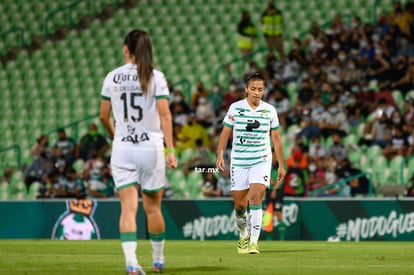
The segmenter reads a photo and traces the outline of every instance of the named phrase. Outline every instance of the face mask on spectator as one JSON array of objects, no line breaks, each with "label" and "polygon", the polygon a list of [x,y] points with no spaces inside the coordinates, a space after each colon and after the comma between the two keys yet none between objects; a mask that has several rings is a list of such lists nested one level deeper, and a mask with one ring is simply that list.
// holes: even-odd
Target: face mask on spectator
[{"label": "face mask on spectator", "polygon": [[237,89],[236,85],[233,84],[229,86],[229,91],[231,92],[235,92]]},{"label": "face mask on spectator", "polygon": [[339,56],[338,54],[338,59],[343,62],[344,61],[346,60],[346,55],[344,54],[340,54]]},{"label": "face mask on spectator", "polygon": [[213,90],[212,88],[213,93],[218,93],[219,91],[219,87],[215,85],[214,87],[213,85]]},{"label": "face mask on spectator", "polygon": [[400,117],[396,117],[394,118],[393,119],[393,123],[398,124],[401,122],[401,118]]},{"label": "face mask on spectator", "polygon": [[351,91],[355,93],[359,91],[359,90],[358,86],[352,86],[351,89]]},{"label": "face mask on spectator", "polygon": [[360,42],[360,46],[361,48],[365,48],[367,45],[366,41],[365,40],[361,40]]},{"label": "face mask on spectator", "polygon": [[208,100],[204,97],[200,97],[202,98],[199,98],[198,103],[201,104],[205,104],[207,101]]},{"label": "face mask on spectator", "polygon": [[182,97],[180,96],[176,96],[175,98],[174,96],[174,101],[175,103],[179,103],[182,102]]},{"label": "face mask on spectator", "polygon": [[355,64],[351,63],[349,65],[348,63],[348,68],[352,70],[355,69]]},{"label": "face mask on spectator", "polygon": [[349,98],[348,101],[349,105],[352,105],[356,103],[356,99],[354,98]]},{"label": "face mask on spectator", "polygon": [[339,50],[340,46],[338,43],[334,43],[336,44],[332,44],[332,49],[336,51]]},{"label": "face mask on spectator", "polygon": [[317,166],[313,163],[309,164],[308,168],[310,172],[312,172],[316,171]]}]

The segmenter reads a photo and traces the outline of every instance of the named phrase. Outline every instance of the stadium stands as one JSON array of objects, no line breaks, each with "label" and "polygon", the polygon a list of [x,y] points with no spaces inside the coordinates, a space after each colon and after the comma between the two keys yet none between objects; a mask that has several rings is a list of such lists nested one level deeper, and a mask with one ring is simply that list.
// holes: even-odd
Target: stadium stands
[{"label": "stadium stands", "polygon": [[[2,104],[0,111],[0,131],[2,135],[0,142],[0,149],[17,144],[21,147],[23,164],[31,162],[30,148],[37,137],[44,133],[50,133],[57,128],[94,115],[98,112],[99,96],[102,81],[106,73],[115,66],[123,62],[120,48],[125,34],[132,27],[145,28],[152,35],[156,66],[162,69],[170,81],[177,82],[184,78],[195,84],[199,79],[211,87],[218,66],[239,58],[235,43],[237,36],[236,26],[242,9],[249,10],[256,25],[259,26],[260,16],[268,0],[246,2],[241,0],[230,1],[209,0],[185,1],[160,0],[152,1],[138,1],[136,7],[127,10],[118,8],[113,17],[107,20],[94,19],[87,30],[80,31],[73,29],[68,32],[65,39],[58,41],[46,41],[39,50],[32,53],[22,49],[15,60],[10,61],[0,69],[0,100]],[[362,1],[283,0],[276,2],[276,6],[283,11],[285,23],[285,48],[290,50],[292,38],[305,35],[314,20],[321,25],[331,20],[338,11],[350,22],[351,15],[358,15],[366,22],[372,21],[374,0]],[[45,15],[63,6],[60,2],[51,0],[33,1],[17,1],[7,0],[0,3],[0,10],[4,11],[0,16],[4,31],[16,26],[23,28],[26,42],[30,42],[32,35],[44,36]],[[79,21],[82,15],[91,15],[101,11],[106,4],[113,4],[119,1],[81,1],[72,9],[72,16],[75,22]],[[354,162],[360,162],[361,166],[371,165],[380,159],[380,153],[373,148],[368,148],[367,159],[362,160],[361,155],[355,154]],[[59,26],[67,24],[67,17],[63,11],[50,19],[49,27],[52,32]],[[198,182],[197,176],[192,175],[186,178],[176,172],[169,177],[173,189],[182,185],[186,180],[191,178]],[[16,153],[11,150],[0,155],[1,166],[15,166]],[[18,199],[21,189],[17,179],[13,179],[8,189],[12,189],[9,197]],[[292,101],[299,91],[299,85],[292,81],[286,88],[289,96]],[[396,171],[398,163],[373,165],[373,170],[380,166],[392,174]],[[391,11],[392,1],[380,1],[377,12]],[[78,134],[75,126],[67,131],[71,137],[77,133],[77,138],[83,134],[86,128],[81,126]],[[394,91],[392,96],[399,106],[404,102],[400,92]],[[346,144],[354,144],[361,131],[349,136],[345,140]],[[4,47],[15,46],[12,35],[1,42]],[[290,151],[292,140],[284,136],[286,143],[283,154],[288,155]],[[259,34],[256,49],[264,46],[263,37]],[[295,125],[287,130],[287,135],[292,135],[299,128]],[[193,197],[199,196],[191,192],[187,194],[176,194],[176,196]],[[411,160],[405,173],[411,173],[414,169]],[[257,60],[265,60],[265,54],[261,52],[257,54]],[[387,177],[379,176],[375,179],[381,184]],[[332,141],[328,139],[323,142],[328,146]],[[97,4],[92,8],[91,2]]]}]

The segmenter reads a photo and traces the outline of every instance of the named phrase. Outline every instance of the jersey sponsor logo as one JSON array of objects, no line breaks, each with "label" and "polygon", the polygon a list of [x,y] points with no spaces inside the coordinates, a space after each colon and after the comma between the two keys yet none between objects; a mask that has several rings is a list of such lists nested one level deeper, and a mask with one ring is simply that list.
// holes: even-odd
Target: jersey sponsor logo
[{"label": "jersey sponsor logo", "polygon": [[129,135],[121,139],[122,142],[130,142],[134,144],[137,144],[141,142],[148,141],[150,140],[148,135],[147,133],[143,133],[141,134]]},{"label": "jersey sponsor logo", "polygon": [[246,126],[246,131],[249,131],[250,132],[254,130],[252,129],[256,129],[260,127],[260,122],[257,120],[248,120],[248,122]]},{"label": "jersey sponsor logo", "polygon": [[241,144],[261,144],[261,141],[259,140],[249,140],[242,137],[241,137],[239,141],[240,141]]},{"label": "jersey sponsor logo", "polygon": [[126,74],[120,73],[122,74],[115,74],[113,78],[113,82],[119,84],[125,81],[138,81],[138,76],[135,74]]}]

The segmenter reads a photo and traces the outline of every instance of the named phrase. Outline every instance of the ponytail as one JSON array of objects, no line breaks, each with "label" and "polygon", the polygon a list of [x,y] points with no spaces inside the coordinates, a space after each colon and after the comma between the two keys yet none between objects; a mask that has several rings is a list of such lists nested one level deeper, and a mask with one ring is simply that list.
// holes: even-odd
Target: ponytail
[{"label": "ponytail", "polygon": [[150,38],[147,32],[141,30],[135,29],[128,33],[123,44],[127,45],[129,52],[134,56],[137,67],[137,72],[140,83],[144,94],[146,95],[149,91],[150,82],[153,74],[153,63],[152,46]]}]

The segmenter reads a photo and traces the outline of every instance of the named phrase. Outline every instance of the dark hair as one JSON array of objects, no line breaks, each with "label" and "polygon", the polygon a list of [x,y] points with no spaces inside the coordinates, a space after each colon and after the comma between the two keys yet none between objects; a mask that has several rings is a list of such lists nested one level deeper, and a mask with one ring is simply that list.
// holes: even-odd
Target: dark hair
[{"label": "dark hair", "polygon": [[147,32],[138,29],[134,29],[128,33],[128,34],[125,38],[124,43],[127,47],[130,53],[130,54],[134,56],[137,67],[137,72],[140,83],[144,94],[148,94],[150,80],[153,74],[153,63],[152,46],[150,38]]},{"label": "dark hair", "polygon": [[263,81],[264,85],[265,83],[265,79],[263,75],[262,77],[262,75],[258,73],[254,73],[254,74],[248,76],[246,82],[246,86],[248,86],[251,80],[252,81]]}]

